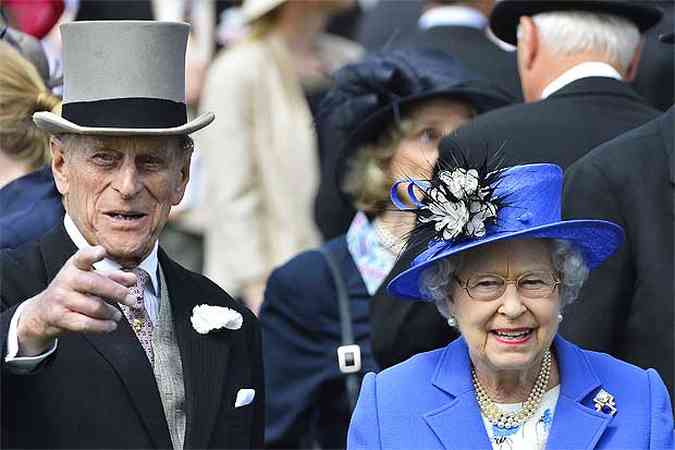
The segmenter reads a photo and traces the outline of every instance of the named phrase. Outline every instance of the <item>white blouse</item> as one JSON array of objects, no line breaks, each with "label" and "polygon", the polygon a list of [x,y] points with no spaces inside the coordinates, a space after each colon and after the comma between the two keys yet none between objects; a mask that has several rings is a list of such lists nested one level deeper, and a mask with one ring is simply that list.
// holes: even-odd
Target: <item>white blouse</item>
[{"label": "white blouse", "polygon": [[[499,427],[490,423],[481,413],[493,450],[541,450],[545,449],[560,391],[559,384],[545,393],[537,410],[524,424],[508,429]],[[507,404],[495,403],[502,412],[512,413],[522,408],[522,403],[515,403]]]}]

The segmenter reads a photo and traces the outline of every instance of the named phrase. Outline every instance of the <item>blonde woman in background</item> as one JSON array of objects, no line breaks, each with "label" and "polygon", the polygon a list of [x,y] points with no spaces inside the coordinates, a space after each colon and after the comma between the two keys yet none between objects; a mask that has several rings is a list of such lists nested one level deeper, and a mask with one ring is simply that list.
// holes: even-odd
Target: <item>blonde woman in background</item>
[{"label": "blonde woman in background", "polygon": [[325,88],[332,72],[345,63],[357,59],[361,52],[356,45],[344,39],[322,33],[328,18],[352,4],[351,0],[245,0],[242,10],[249,27],[249,37],[217,56],[209,72],[200,108],[215,112],[217,119],[212,127],[195,136],[197,146],[203,151],[206,169],[206,188],[203,200],[205,215],[205,273],[227,291],[240,298],[256,313],[259,309],[266,280],[272,269],[298,253],[318,245],[319,235],[312,218],[312,203],[318,184],[319,168],[317,140],[313,127],[313,118],[308,100]]},{"label": "blonde woman in background", "polygon": [[33,112],[44,111],[57,112],[60,108],[60,99],[49,91],[34,65],[21,56],[20,52],[4,41],[0,41],[0,212],[0,248],[12,248],[39,237],[53,226],[63,216],[63,209],[60,198],[54,184],[50,168],[46,165],[50,160],[49,156],[48,135],[33,123],[32,118]]}]

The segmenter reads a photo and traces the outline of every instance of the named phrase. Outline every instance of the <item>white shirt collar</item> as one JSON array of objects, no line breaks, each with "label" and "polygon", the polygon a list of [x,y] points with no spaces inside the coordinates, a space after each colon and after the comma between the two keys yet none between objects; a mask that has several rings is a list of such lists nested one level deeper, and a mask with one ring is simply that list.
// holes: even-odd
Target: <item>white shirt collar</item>
[{"label": "white shirt collar", "polygon": [[590,77],[605,77],[622,80],[620,73],[609,64],[601,62],[584,62],[573,67],[565,72],[549,84],[546,87],[542,92],[542,100],[548,97],[565,86],[579,79]]},{"label": "white shirt collar", "polygon": [[[140,263],[138,267],[146,271],[150,278],[155,295],[158,295],[159,291],[157,271],[158,267],[158,242],[155,242],[153,249],[149,255]],[[68,214],[64,215],[64,225],[67,233],[78,249],[86,248],[91,246],[87,241]],[[94,268],[103,272],[108,272],[118,270],[122,267],[118,263],[110,259],[106,258],[93,264]]]},{"label": "white shirt collar", "polygon": [[417,25],[423,30],[439,26],[462,26],[474,28],[482,30],[486,28],[488,20],[482,13],[475,9],[470,7],[457,5],[441,6],[430,9],[421,15]]}]

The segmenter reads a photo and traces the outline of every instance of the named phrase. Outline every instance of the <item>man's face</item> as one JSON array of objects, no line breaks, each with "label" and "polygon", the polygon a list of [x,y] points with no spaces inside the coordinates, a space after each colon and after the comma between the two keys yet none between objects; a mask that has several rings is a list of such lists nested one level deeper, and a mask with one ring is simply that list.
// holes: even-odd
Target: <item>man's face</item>
[{"label": "man's face", "polygon": [[63,196],[66,210],[89,243],[93,245],[102,245],[110,257],[125,267],[133,267],[150,253],[169,216],[170,208],[181,201],[189,176],[190,154],[179,148],[179,137],[101,137],[71,136],[61,143],[52,142],[53,170],[58,189]]}]

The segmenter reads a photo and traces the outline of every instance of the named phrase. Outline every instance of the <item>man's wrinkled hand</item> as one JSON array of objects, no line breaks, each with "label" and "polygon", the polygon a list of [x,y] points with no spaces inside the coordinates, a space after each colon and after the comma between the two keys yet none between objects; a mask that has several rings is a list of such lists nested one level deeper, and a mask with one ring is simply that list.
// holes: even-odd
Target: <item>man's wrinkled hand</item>
[{"label": "man's wrinkled hand", "polygon": [[130,295],[130,288],[136,284],[136,276],[131,272],[116,271],[104,274],[98,273],[93,269],[93,264],[104,259],[106,255],[105,249],[100,246],[81,249],[69,259],[46,289],[39,294],[27,300],[21,314],[17,327],[17,333],[19,344],[19,356],[34,356],[45,352],[52,346],[55,338],[70,332],[102,334],[114,331],[123,314],[112,303],[121,303],[132,306],[137,299]]}]

